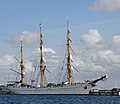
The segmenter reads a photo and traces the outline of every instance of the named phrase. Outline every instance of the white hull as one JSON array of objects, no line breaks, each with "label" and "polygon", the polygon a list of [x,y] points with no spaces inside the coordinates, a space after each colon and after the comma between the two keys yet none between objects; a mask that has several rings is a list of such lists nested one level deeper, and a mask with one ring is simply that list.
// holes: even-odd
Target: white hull
[{"label": "white hull", "polygon": [[49,87],[45,88],[26,88],[22,87],[24,88],[20,87],[14,87],[16,88],[12,87],[7,87],[5,88],[11,92],[11,93],[18,94],[89,94],[89,92],[93,86],[89,85],[91,84],[85,83],[78,83],[80,84],[69,85],[65,85],[62,87],[55,87],[47,88]]}]

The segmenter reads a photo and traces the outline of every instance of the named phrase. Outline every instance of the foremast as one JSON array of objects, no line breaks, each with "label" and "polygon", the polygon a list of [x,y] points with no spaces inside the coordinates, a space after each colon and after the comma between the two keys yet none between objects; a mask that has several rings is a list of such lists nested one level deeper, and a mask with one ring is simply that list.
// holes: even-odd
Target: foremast
[{"label": "foremast", "polygon": [[23,40],[21,35],[21,59],[20,63],[21,71],[21,85],[23,88],[24,84],[24,67],[23,54]]},{"label": "foremast", "polygon": [[67,80],[68,84],[72,84],[72,77],[71,68],[71,64],[70,51],[70,40],[71,42],[70,37],[69,25],[69,21],[67,21],[67,64],[68,76]]},{"label": "foremast", "polygon": [[43,42],[42,38],[43,38],[41,30],[41,24],[39,24],[40,28],[40,64],[41,78],[41,87],[44,88],[44,75],[45,67],[43,61]]}]

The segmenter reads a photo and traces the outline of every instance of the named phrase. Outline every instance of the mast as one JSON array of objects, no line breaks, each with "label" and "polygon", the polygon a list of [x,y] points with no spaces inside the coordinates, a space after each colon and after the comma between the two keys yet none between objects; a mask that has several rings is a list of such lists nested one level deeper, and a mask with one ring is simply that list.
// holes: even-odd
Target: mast
[{"label": "mast", "polygon": [[22,35],[21,38],[21,60],[20,64],[21,70],[21,85],[23,88],[24,84],[24,68],[23,55],[23,44]]},{"label": "mast", "polygon": [[67,81],[68,79],[68,84],[72,84],[71,76],[72,78],[71,73],[71,69],[70,56],[70,40],[71,42],[70,37],[70,32],[68,28],[70,27],[68,26],[69,24],[68,25],[69,21],[67,21],[67,56],[68,54],[67,59],[67,64],[68,76]]},{"label": "mast", "polygon": [[44,88],[44,74],[45,68],[43,62],[43,42],[42,37],[43,39],[41,29],[41,24],[39,24],[40,28],[40,64],[41,78],[41,87]]}]

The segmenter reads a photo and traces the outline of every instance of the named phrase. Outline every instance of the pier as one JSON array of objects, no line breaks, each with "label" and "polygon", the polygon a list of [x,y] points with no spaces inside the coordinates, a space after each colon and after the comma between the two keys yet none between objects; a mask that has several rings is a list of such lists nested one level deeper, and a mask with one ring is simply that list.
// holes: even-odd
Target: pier
[{"label": "pier", "polygon": [[101,95],[106,96],[104,95],[113,96],[120,96],[120,88],[114,88],[110,90],[100,90],[94,89],[89,92],[90,95]]}]

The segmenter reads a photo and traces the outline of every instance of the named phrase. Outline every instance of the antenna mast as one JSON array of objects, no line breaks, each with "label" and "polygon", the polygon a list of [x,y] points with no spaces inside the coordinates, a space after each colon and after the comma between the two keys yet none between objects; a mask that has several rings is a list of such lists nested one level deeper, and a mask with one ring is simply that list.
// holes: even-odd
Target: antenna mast
[{"label": "antenna mast", "polygon": [[69,25],[69,21],[67,19],[67,56],[68,54],[67,59],[67,63],[68,77],[68,84],[72,84],[72,83],[71,76],[72,78],[71,73],[71,69],[70,56],[70,36]]},{"label": "antenna mast", "polygon": [[24,84],[24,68],[23,55],[23,40],[21,35],[21,60],[20,64],[21,70],[21,85],[23,88]]},{"label": "antenna mast", "polygon": [[44,74],[45,68],[43,62],[43,42],[42,37],[43,39],[41,29],[41,24],[39,24],[40,28],[40,64],[41,78],[41,87],[44,88]]}]

